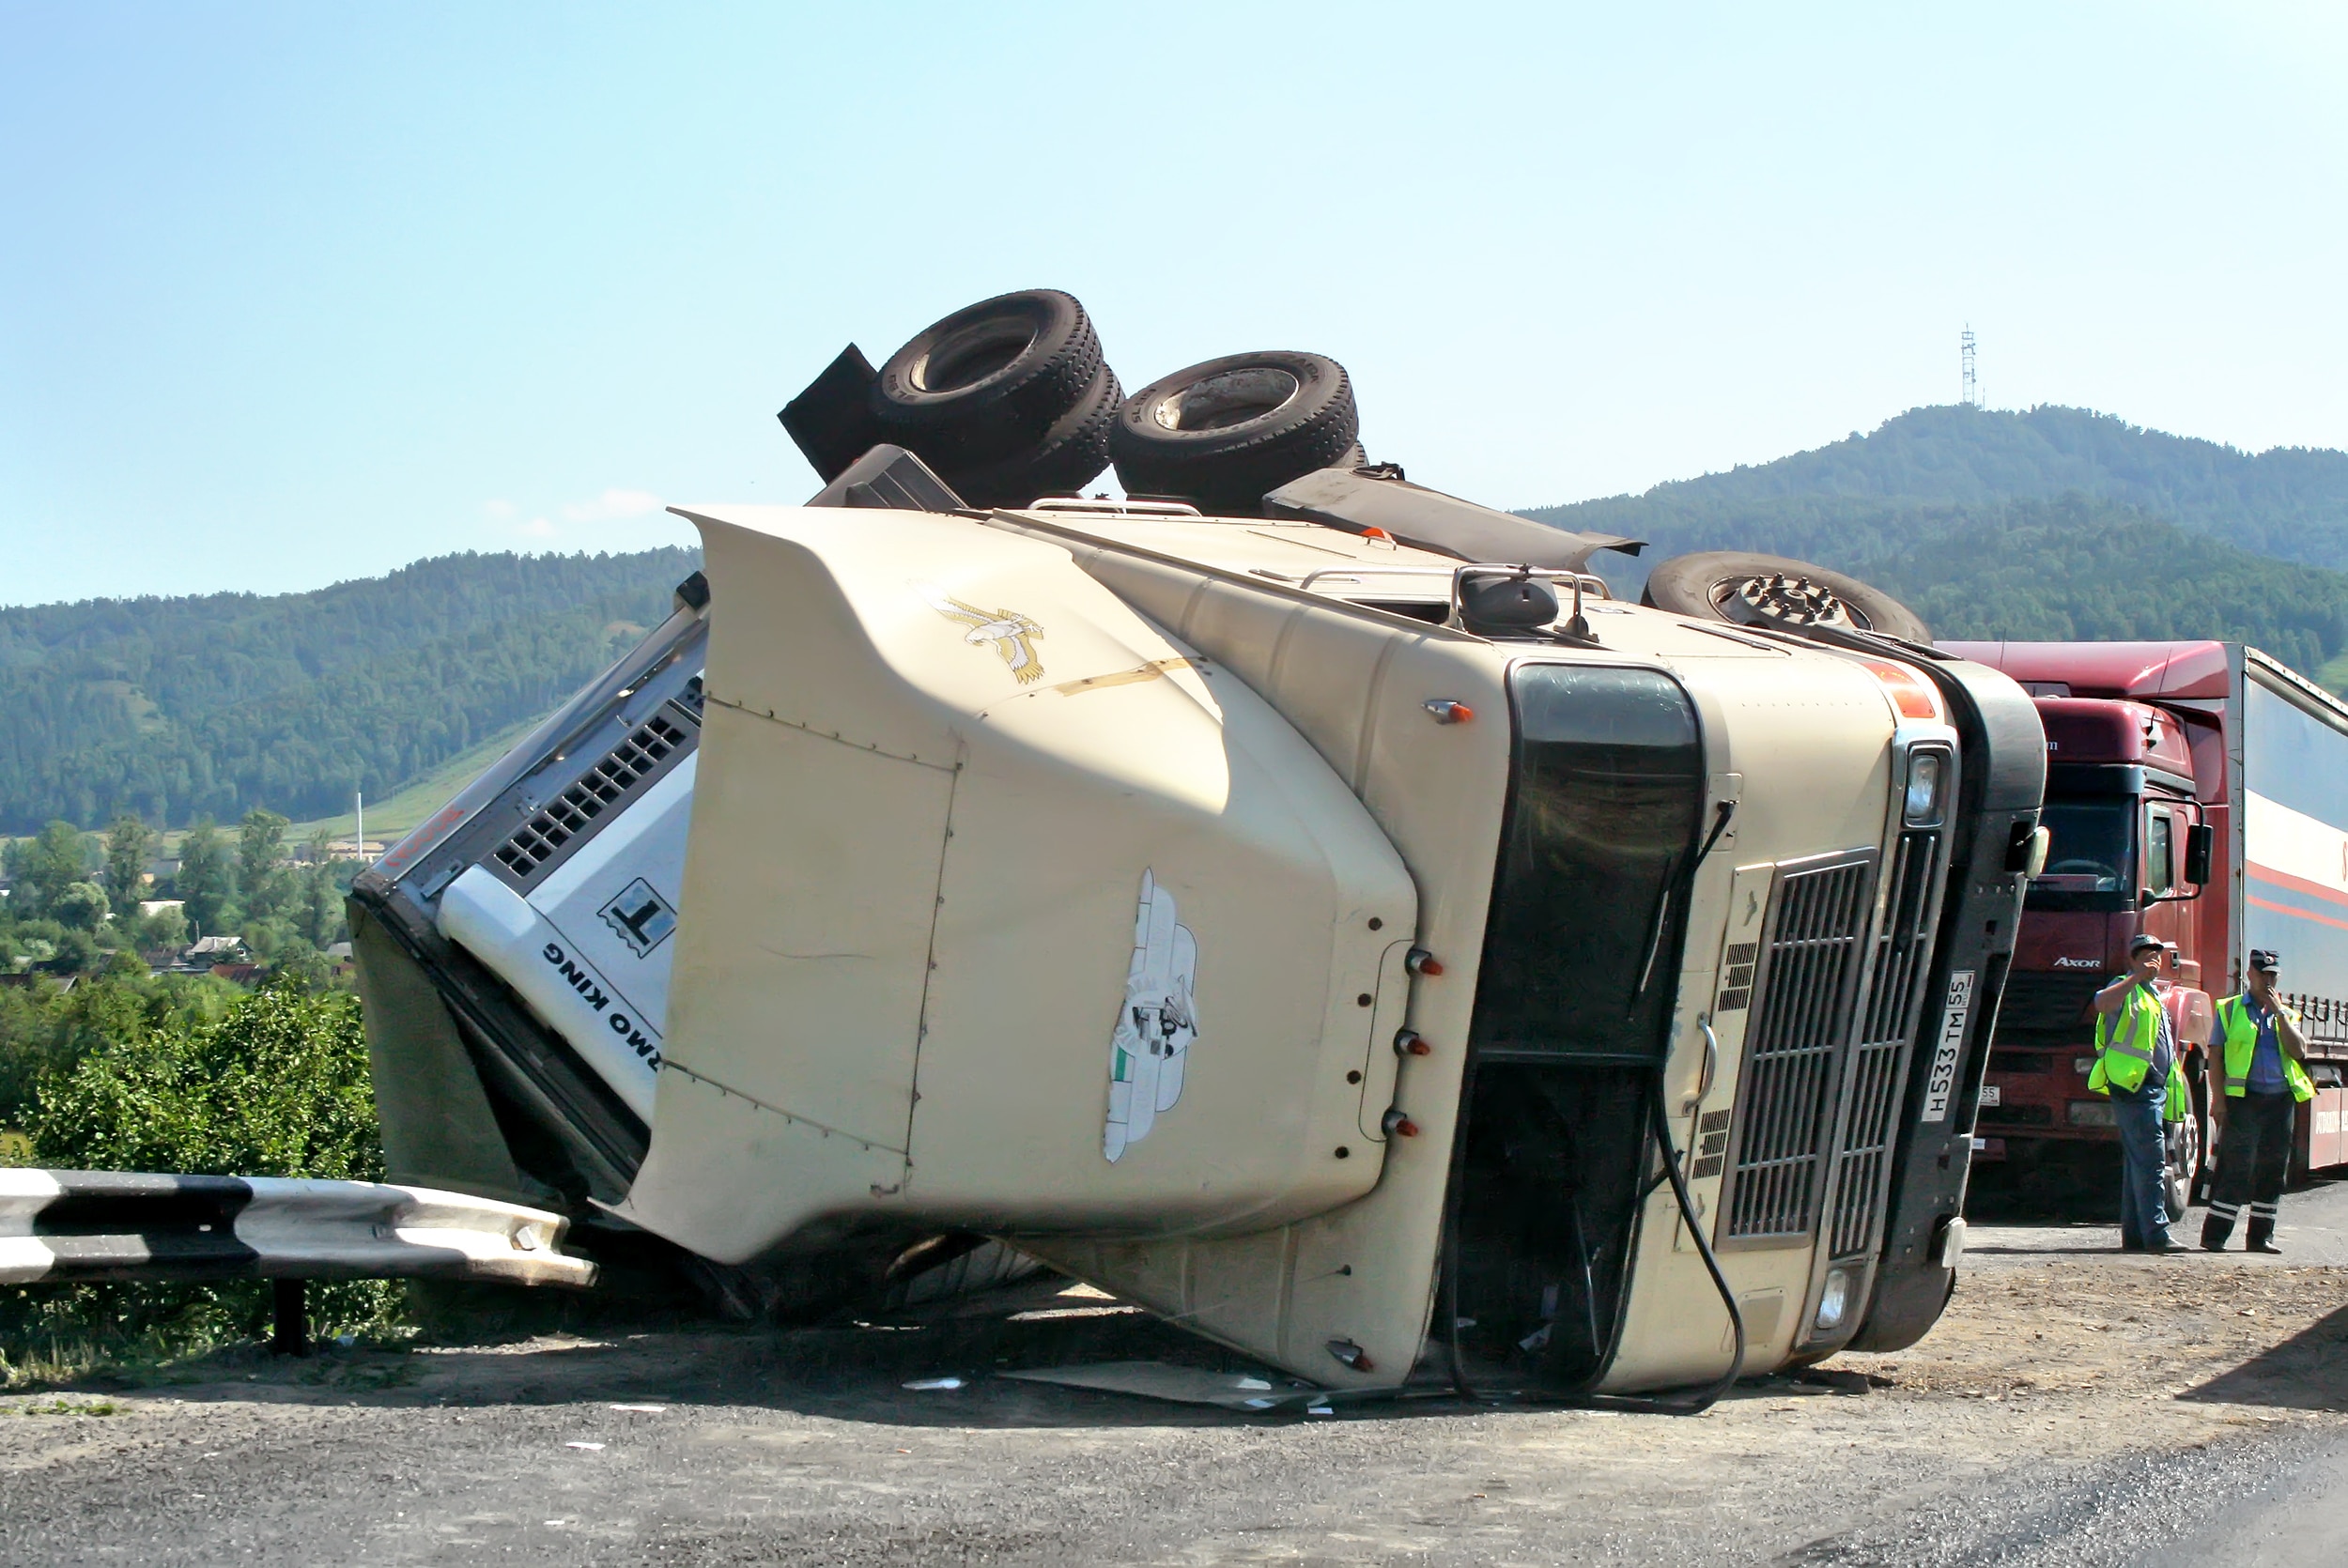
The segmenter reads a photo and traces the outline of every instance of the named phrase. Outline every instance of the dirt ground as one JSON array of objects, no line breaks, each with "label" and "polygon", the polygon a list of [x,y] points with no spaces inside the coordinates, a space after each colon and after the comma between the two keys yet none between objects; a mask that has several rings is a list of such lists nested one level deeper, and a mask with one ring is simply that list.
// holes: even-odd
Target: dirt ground
[{"label": "dirt ground", "polygon": [[[1234,1366],[1215,1349],[1088,1292],[1032,1299],[990,1314],[800,1333],[659,1333],[399,1352],[332,1351],[305,1363],[229,1353],[180,1370],[176,1384],[0,1396],[0,1559],[12,1562],[439,1561],[686,1562],[1602,1562],[1689,1555],[1735,1563],[2159,1561],[2282,1473],[2348,1452],[2348,1268],[2103,1254],[2016,1259],[1969,1271],[1944,1322],[1910,1352],[1837,1358],[1815,1382],[1761,1379],[1693,1420],[1595,1410],[1469,1407],[1451,1401],[1338,1407],[1329,1415],[1238,1413],[1004,1378],[1009,1368],[1131,1359]],[[905,1382],[959,1375],[957,1389],[907,1390]]]}]

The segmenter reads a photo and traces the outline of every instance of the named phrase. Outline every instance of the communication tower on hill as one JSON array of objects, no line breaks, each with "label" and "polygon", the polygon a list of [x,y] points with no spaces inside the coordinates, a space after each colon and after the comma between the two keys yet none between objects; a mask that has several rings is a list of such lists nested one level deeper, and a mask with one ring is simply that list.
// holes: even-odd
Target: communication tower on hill
[{"label": "communication tower on hill", "polygon": [[1977,373],[1976,357],[1976,337],[1969,323],[1961,332],[1961,404],[1975,407],[1984,407]]}]

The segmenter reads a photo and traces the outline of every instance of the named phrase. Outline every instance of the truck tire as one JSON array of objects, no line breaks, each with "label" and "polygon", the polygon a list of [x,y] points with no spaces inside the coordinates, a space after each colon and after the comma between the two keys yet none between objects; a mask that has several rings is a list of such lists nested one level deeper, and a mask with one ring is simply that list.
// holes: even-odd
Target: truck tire
[{"label": "truck tire", "polygon": [[1650,574],[1642,602],[1647,606],[1694,618],[1762,625],[1837,625],[1872,630],[1911,642],[1929,643],[1932,636],[1921,619],[1888,593],[1846,575],[1811,563],[1754,552],[1717,551],[1682,555],[1660,562]]},{"label": "truck tire", "polygon": [[2202,1141],[2200,1121],[2189,1114],[2185,1119],[2164,1126],[2164,1196],[2171,1222],[2181,1222],[2192,1199],[2201,1162]]},{"label": "truck tire", "polygon": [[2193,1173],[2187,1195],[2191,1204],[2206,1204],[2211,1197],[2215,1176],[2216,1146],[2211,1134],[2212,1117],[2210,1109],[2206,1060],[2201,1052],[2193,1053],[2188,1076],[2192,1105],[2192,1115],[2198,1132],[2197,1166]]},{"label": "truck tire", "polygon": [[1057,290],[1036,289],[1005,294],[958,310],[919,332],[885,361],[870,391],[873,414],[885,438],[916,453],[941,473],[1006,462],[1045,441],[1061,421],[1085,404],[1104,366],[1099,338],[1085,310],[1074,297]]},{"label": "truck tire", "polygon": [[1111,453],[1120,483],[1131,494],[1180,497],[1216,515],[1260,515],[1263,495],[1303,475],[1336,464],[1358,452],[1358,415],[1350,378],[1341,365],[1325,356],[1293,351],[1265,351],[1228,356],[1196,364],[1154,381],[1120,405],[1111,435]]},{"label": "truck tire", "polygon": [[1109,437],[1123,392],[1112,369],[1104,361],[1084,396],[1030,448],[1000,462],[960,468],[950,462],[938,471],[955,492],[976,508],[1022,507],[1043,496],[1074,494],[1109,466]]}]

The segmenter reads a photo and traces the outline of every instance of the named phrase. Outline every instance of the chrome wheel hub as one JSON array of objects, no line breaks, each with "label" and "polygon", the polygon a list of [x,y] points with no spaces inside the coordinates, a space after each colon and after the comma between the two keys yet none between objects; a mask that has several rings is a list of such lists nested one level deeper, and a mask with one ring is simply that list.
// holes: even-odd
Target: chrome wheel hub
[{"label": "chrome wheel hub", "polygon": [[1829,588],[1803,576],[1774,573],[1722,582],[1715,591],[1716,601],[1729,619],[1747,623],[1788,623],[1800,625],[1835,625],[1866,628],[1868,621]]}]

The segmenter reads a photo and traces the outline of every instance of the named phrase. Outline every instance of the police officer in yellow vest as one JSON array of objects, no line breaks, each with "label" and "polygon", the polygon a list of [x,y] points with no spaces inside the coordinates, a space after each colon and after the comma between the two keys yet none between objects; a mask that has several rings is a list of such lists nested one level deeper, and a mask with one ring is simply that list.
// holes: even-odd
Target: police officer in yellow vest
[{"label": "police officer in yellow vest", "polygon": [[2140,932],[2130,945],[2130,968],[2095,994],[2097,1056],[2087,1087],[2111,1098],[2122,1151],[2122,1249],[2160,1254],[2186,1251],[2170,1237],[2165,1197],[2163,1121],[2177,1055],[2169,1017],[2152,987],[2166,956],[2160,939]]},{"label": "police officer in yellow vest", "polygon": [[2245,1202],[2249,1207],[2248,1251],[2278,1253],[2273,1236],[2294,1142],[2296,1105],[2313,1098],[2313,1086],[2304,1068],[2305,1042],[2296,1018],[2273,992],[2279,962],[2273,951],[2255,949],[2249,952],[2245,992],[2221,1000],[2216,1007],[2224,1040],[2224,1094],[2214,1101],[2220,1130],[2217,1170],[2201,1242],[2207,1251],[2222,1251]]}]

